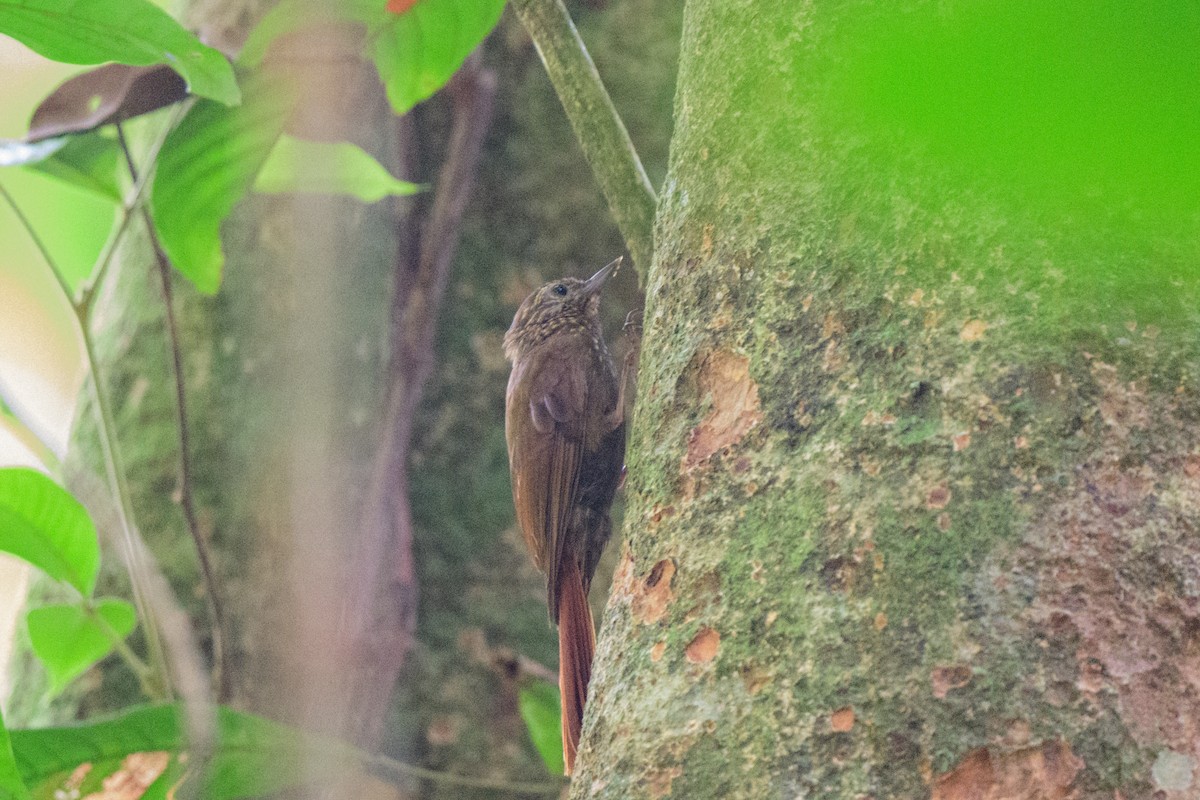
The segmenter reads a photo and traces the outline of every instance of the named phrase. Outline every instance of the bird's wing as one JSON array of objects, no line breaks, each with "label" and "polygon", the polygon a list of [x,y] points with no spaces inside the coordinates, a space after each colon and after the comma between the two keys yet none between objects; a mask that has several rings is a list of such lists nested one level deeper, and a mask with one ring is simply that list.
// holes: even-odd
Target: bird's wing
[{"label": "bird's wing", "polygon": [[[521,523],[529,526],[527,535],[541,535],[543,561],[540,566],[546,571],[548,582],[548,600],[552,618],[557,619],[560,571],[580,486],[588,396],[585,368],[564,354],[558,357],[551,356],[530,376],[528,404],[536,435],[522,469],[529,477],[523,480],[531,494],[529,506],[534,518]],[[534,479],[539,485],[528,485]]]}]

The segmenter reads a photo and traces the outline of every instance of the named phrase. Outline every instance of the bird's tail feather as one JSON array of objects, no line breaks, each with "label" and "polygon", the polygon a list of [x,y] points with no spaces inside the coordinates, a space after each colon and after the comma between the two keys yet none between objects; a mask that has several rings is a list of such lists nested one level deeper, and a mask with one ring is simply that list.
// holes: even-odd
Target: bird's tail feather
[{"label": "bird's tail feather", "polygon": [[572,773],[581,730],[584,708],[586,702],[595,645],[595,634],[592,618],[579,568],[573,559],[568,559],[559,582],[558,634],[559,638],[559,679],[562,707],[562,735],[564,752],[565,774]]}]

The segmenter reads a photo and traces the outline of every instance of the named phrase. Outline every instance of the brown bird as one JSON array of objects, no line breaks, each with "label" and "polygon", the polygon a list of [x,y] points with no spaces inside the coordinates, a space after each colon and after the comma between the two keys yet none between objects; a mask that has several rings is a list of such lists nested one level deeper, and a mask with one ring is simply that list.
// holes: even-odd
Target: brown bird
[{"label": "brown bird", "polygon": [[618,258],[585,281],[567,277],[543,286],[524,299],[504,339],[505,356],[513,363],[506,394],[506,433],[516,516],[535,565],[547,575],[550,617],[558,625],[563,748],[566,774],[571,774],[578,745],[595,644],[595,634],[587,596],[598,561],[611,533],[610,509],[621,475],[625,448],[624,385],[618,386],[598,315],[601,290],[622,261]]}]

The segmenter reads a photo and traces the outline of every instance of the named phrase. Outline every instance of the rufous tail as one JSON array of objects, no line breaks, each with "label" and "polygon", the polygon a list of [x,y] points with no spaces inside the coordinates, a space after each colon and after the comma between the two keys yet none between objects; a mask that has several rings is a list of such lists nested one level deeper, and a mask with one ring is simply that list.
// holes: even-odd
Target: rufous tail
[{"label": "rufous tail", "polygon": [[558,626],[559,646],[559,680],[562,710],[562,735],[566,776],[572,773],[579,741],[595,646],[595,633],[591,614],[578,565],[570,558],[560,574]]}]

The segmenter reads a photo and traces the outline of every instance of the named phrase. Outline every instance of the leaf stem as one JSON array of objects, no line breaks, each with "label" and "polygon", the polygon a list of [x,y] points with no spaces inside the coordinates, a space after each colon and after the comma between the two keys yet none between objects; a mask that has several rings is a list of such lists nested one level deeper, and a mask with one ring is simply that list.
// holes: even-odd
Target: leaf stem
[{"label": "leaf stem", "polygon": [[136,676],[143,691],[147,696],[154,697],[156,684],[154,672],[127,644],[124,637],[117,631],[101,616],[97,612],[91,598],[81,598],[80,606],[82,610],[101,630],[111,641],[116,652]]},{"label": "leaf stem", "polygon": [[[107,475],[117,497],[116,509],[122,535],[120,539],[138,613],[143,622],[151,669],[151,680],[142,684],[152,699],[170,699],[173,695],[157,618],[147,598],[145,554],[145,546],[133,524],[132,504],[117,440],[115,419],[104,390],[94,343],[89,330],[88,319],[94,289],[87,290],[79,301],[75,301],[62,274],[34,228],[7,191],[0,187],[0,192],[39,249],[48,269],[54,274],[64,298],[73,309],[79,335],[82,340],[99,416],[99,438]],[[101,273],[116,250],[116,244],[124,228],[123,224],[110,242]],[[135,191],[132,203],[136,204],[141,191]],[[126,210],[125,221],[132,215]],[[93,287],[98,278],[93,275]]]},{"label": "leaf stem", "polygon": [[108,477],[116,492],[117,498],[116,510],[122,535],[121,542],[134,600],[139,616],[143,620],[147,647],[154,674],[158,677],[162,690],[150,696],[155,699],[169,699],[173,697],[157,616],[150,602],[145,580],[148,570],[145,560],[145,545],[133,523],[132,503],[124,466],[117,440],[116,423],[98,371],[99,363],[92,338],[85,325],[81,306],[79,319],[100,422],[99,439]]},{"label": "leaf stem", "polygon": [[631,254],[640,284],[644,286],[653,252],[653,228],[657,199],[631,140],[567,11],[560,0],[513,0],[512,5],[532,38],[586,158],[608,203],[610,210]]},{"label": "leaf stem", "polygon": [[58,283],[60,289],[70,305],[75,308],[74,304],[71,299],[71,292],[68,284],[53,260],[45,243],[7,189],[0,183],[0,193],[37,249]]},{"label": "leaf stem", "polygon": [[[214,678],[217,688],[217,700],[224,703],[231,696],[233,672],[230,654],[226,646],[226,621],[223,604],[207,542],[200,530],[192,490],[189,428],[183,367],[178,328],[174,312],[170,262],[162,247],[152,220],[143,205],[140,210],[147,233],[153,249],[162,289],[169,347],[171,353],[177,414],[176,419],[179,444],[179,480],[180,504],[188,531],[195,546],[211,620]],[[122,126],[118,121],[116,128],[119,143],[131,178],[136,184],[139,180],[139,173]]]},{"label": "leaf stem", "polygon": [[[153,171],[148,171],[135,181],[132,191],[126,198],[121,216],[116,228],[98,259],[98,266],[81,288],[79,299],[75,304],[85,327],[100,286],[108,268],[114,259],[116,251],[136,211],[141,205]],[[169,134],[194,102],[189,100],[178,104],[161,132],[150,148],[146,158],[148,163],[154,163]]]}]

